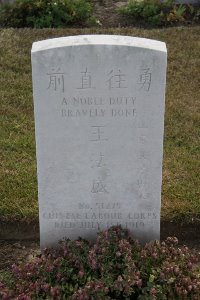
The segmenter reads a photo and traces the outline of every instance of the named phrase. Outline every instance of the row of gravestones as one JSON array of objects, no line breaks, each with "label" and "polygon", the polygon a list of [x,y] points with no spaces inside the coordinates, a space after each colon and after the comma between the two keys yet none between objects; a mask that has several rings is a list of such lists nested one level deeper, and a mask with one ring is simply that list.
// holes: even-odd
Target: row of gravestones
[{"label": "row of gravestones", "polygon": [[121,225],[131,231],[133,235],[143,243],[155,239],[159,239],[160,231],[160,208],[162,169],[164,114],[164,107],[167,55],[165,43],[157,41],[132,37],[101,35],[90,35],[59,38],[34,43],[32,50],[32,65],[36,142],[40,228],[41,247],[54,246],[64,237],[75,239],[79,237],[94,239],[97,231],[109,228],[114,225]]}]

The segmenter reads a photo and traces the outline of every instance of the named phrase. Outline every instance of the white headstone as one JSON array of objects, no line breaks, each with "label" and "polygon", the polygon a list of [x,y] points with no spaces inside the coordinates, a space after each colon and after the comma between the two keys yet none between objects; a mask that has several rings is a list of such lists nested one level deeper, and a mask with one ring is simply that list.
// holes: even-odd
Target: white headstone
[{"label": "white headstone", "polygon": [[164,114],[165,85],[166,75],[166,48],[165,43],[146,39],[122,36],[93,35],[51,39],[34,43],[32,50],[33,87],[34,101],[39,200],[40,229],[41,247],[53,246],[64,237],[75,239],[80,236],[84,238],[93,239],[98,231],[119,224],[126,228],[130,229],[134,236],[143,243],[153,239],[159,239],[160,231],[160,215]]}]

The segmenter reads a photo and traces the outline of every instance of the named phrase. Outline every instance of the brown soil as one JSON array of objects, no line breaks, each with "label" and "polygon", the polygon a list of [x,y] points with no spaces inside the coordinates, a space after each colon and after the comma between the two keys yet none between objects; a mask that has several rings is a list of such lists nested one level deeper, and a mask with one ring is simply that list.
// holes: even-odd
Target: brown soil
[{"label": "brown soil", "polygon": [[97,19],[99,21],[99,25],[102,27],[125,27],[130,25],[130,21],[127,21],[127,18],[118,13],[118,9],[123,6],[127,4],[128,0],[127,1],[107,0],[95,0],[94,3],[94,15]]},{"label": "brown soil", "polygon": [[32,258],[40,253],[39,244],[39,242],[29,241],[7,241],[1,240],[0,243],[0,270],[9,270],[14,263],[19,263],[23,261],[28,261],[32,259]]},{"label": "brown soil", "polygon": [[[119,9],[127,4],[129,0],[93,0],[93,15],[95,16],[100,27],[106,28],[127,27],[136,27],[149,28],[153,27],[151,25],[146,23],[142,20],[135,20],[131,17],[125,16],[119,13]],[[199,24],[200,20],[192,20],[188,19],[184,24],[184,25],[188,25],[190,26],[195,24],[195,23]],[[172,25],[174,26],[178,26],[182,24],[178,22],[175,24]]]}]

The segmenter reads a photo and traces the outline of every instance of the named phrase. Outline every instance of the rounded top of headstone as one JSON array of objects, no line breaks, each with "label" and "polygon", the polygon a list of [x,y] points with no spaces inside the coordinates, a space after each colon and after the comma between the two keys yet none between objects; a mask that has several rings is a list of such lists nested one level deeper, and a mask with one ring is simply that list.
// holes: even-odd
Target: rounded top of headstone
[{"label": "rounded top of headstone", "polygon": [[73,46],[92,45],[106,45],[125,46],[141,48],[166,52],[166,43],[155,40],[135,37],[116,35],[79,35],[75,36],[70,36],[44,40],[33,43],[32,49],[32,53],[35,52],[56,48]]}]

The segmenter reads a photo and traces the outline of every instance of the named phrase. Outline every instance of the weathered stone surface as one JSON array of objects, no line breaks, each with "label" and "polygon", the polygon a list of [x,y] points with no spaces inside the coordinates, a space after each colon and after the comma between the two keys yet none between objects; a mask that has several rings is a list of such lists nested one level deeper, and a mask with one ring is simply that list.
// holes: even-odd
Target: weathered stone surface
[{"label": "weathered stone surface", "polygon": [[59,239],[66,237],[74,239],[79,236],[93,239],[97,231],[119,224],[130,229],[133,234],[143,243],[152,239],[159,239],[160,227],[160,204],[162,169],[162,161],[166,60],[166,47],[164,43],[152,40],[120,36],[93,35],[95,36],[78,36],[54,39],[34,43],[32,50],[33,85],[36,137],[40,220],[40,229],[41,247],[55,245]]}]

